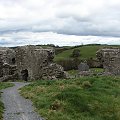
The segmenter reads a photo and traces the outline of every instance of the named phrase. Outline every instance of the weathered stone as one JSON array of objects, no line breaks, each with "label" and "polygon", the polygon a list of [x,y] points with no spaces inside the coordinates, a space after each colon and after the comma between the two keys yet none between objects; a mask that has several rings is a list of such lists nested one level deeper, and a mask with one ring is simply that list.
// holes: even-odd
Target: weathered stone
[{"label": "weathered stone", "polygon": [[6,75],[2,77],[0,77],[0,82],[5,82],[10,80],[14,80],[13,81],[18,79],[18,74],[14,74],[12,75]]},{"label": "weathered stone", "polygon": [[54,79],[63,78],[67,78],[67,76],[63,69],[63,67],[55,63],[50,63],[47,67],[43,67],[42,71],[43,73],[42,74],[42,78],[47,79]]},{"label": "weathered stone", "polygon": [[88,64],[90,68],[99,68],[103,67],[98,59],[95,58],[91,58],[87,60],[87,64]]},{"label": "weathered stone", "polygon": [[4,76],[3,75],[3,69],[2,71],[3,67],[3,63],[1,59],[1,56],[0,58],[0,77]]},{"label": "weathered stone", "polygon": [[36,80],[46,78],[50,79],[65,78],[66,76],[62,67],[61,66],[54,63],[53,64],[54,53],[54,49],[50,48],[43,49],[43,48],[38,46],[30,45],[31,46],[26,46],[18,47],[14,49],[6,48],[0,48],[0,68],[1,74],[0,72],[1,81],[5,81],[9,79],[13,79],[14,75],[18,74],[18,78],[16,79],[23,79],[27,81],[28,80]]},{"label": "weathered stone", "polygon": [[78,67],[78,77],[83,76],[88,76],[92,75],[91,71],[89,69],[89,65],[88,67],[87,62],[81,62],[79,66]]},{"label": "weathered stone", "polygon": [[103,63],[103,67],[106,74],[109,73],[116,75],[120,75],[120,48],[106,48],[99,50],[97,53],[97,57],[101,63],[102,65]]},{"label": "weathered stone", "polygon": [[110,72],[103,72],[101,76],[112,76],[115,75]]},{"label": "weathered stone", "polygon": [[88,67],[87,63],[84,62],[84,64],[82,61],[78,67],[79,72],[84,71],[89,71],[89,65]]},{"label": "weathered stone", "polygon": [[13,62],[12,60],[15,58],[15,51],[12,49],[7,48],[3,47],[0,47],[0,59],[1,59],[3,63],[11,64],[12,66]]},{"label": "weathered stone", "polygon": [[78,73],[78,77],[83,76],[92,76],[94,74],[90,71],[82,71]]}]

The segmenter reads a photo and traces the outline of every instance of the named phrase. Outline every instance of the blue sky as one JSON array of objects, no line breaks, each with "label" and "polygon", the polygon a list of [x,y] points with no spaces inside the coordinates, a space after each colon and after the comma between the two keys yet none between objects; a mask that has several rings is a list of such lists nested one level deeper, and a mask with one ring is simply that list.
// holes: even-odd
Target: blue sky
[{"label": "blue sky", "polygon": [[105,44],[120,44],[120,0],[0,0],[0,46],[14,46],[32,44],[53,44],[62,46],[65,45],[69,45],[88,44],[92,43]]}]

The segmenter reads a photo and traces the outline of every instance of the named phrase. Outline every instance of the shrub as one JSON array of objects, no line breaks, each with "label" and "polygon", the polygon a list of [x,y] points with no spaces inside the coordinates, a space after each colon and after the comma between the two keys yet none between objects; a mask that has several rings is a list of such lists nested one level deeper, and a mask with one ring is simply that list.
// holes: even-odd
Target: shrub
[{"label": "shrub", "polygon": [[70,56],[75,58],[80,56],[80,49],[74,49],[72,53],[73,54]]},{"label": "shrub", "polygon": [[66,59],[57,61],[57,64],[61,65],[64,69],[66,71],[75,69],[73,70],[75,70],[79,69],[78,68],[79,63],[80,65],[81,60],[77,58],[73,59]]}]

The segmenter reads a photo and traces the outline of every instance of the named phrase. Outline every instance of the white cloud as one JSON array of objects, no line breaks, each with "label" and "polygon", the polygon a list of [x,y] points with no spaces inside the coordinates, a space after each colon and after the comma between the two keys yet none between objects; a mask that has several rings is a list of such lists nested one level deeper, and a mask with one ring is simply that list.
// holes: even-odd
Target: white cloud
[{"label": "white cloud", "polygon": [[90,36],[83,36],[69,35],[59,34],[51,32],[40,32],[42,33],[37,32],[33,33],[34,32],[15,32],[13,33],[9,33],[2,35],[1,34],[0,41],[0,46],[7,46],[9,47],[14,46],[25,45],[29,45],[33,44],[31,45],[44,44],[53,44],[61,46],[66,46],[66,45],[70,46],[72,45],[89,44],[120,44],[120,38],[110,37],[106,37]]},{"label": "white cloud", "polygon": [[[4,37],[6,38],[1,40],[0,39],[1,44],[5,39],[10,39],[8,40],[11,41],[11,45],[14,44],[16,45],[21,43],[21,45],[23,44],[32,43],[33,40],[28,36],[30,36],[33,38],[37,39],[37,36],[33,37],[35,35],[42,34],[44,37],[43,40],[46,39],[46,35],[50,34],[51,37],[51,42],[53,38],[54,40],[54,36],[51,36],[52,32],[57,34],[57,36],[62,37],[58,39],[62,41],[63,37],[67,36],[69,39],[69,36],[74,35],[75,39],[82,38],[82,36],[86,36],[86,38],[83,42],[85,43],[86,39],[88,43],[94,42],[93,41],[93,39],[87,39],[87,37],[92,36],[102,36],[100,37],[91,37],[94,38],[98,43],[98,41],[102,42],[104,41],[98,38],[103,38],[103,36],[108,36],[109,40],[108,39],[107,43],[111,43],[112,42],[114,45],[114,41],[111,41],[110,38],[117,37],[117,42],[115,42],[119,44],[120,28],[120,0],[66,0],[14,0],[0,0],[0,38]],[[79,40],[78,42],[70,40],[65,39],[64,43],[68,44],[79,43]],[[25,39],[18,43],[18,42],[14,41],[14,37],[17,36],[16,40],[21,38],[28,37],[28,39]],[[44,36],[43,33],[43,32],[47,32]],[[14,34],[13,36],[13,32],[15,32]],[[59,34],[63,34],[63,36],[61,35]],[[104,43],[106,43],[105,40]]]}]

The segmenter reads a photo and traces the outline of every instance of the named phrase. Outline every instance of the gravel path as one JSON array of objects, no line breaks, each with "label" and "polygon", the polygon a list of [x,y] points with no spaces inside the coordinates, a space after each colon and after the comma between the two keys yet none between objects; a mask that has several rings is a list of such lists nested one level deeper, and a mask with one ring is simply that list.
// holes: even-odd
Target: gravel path
[{"label": "gravel path", "polygon": [[3,94],[2,92],[2,100],[4,104],[5,107],[4,120],[44,120],[35,112],[34,111],[34,107],[33,109],[32,102],[30,100],[26,100],[26,99],[19,95],[19,91],[18,89],[28,84],[29,83],[14,82],[15,86],[13,87],[12,87],[2,90]]}]

